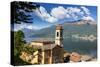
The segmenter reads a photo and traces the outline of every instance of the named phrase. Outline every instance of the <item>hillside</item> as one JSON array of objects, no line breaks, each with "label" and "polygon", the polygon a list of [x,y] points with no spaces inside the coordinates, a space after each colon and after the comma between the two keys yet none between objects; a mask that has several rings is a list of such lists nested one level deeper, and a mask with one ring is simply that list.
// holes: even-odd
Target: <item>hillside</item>
[{"label": "hillside", "polygon": [[[70,25],[66,23],[65,23],[63,24],[62,25],[64,30],[62,31],[64,32],[63,35],[64,37],[68,37],[74,34],[85,35],[92,35],[90,34],[96,35],[97,33],[96,34],[97,30],[97,26],[96,25],[86,24],[79,25],[71,24]],[[34,34],[30,35],[30,37],[36,36],[37,37],[53,37],[54,39],[55,31],[55,26],[51,26],[51,27],[39,30],[35,32],[33,30]]]}]

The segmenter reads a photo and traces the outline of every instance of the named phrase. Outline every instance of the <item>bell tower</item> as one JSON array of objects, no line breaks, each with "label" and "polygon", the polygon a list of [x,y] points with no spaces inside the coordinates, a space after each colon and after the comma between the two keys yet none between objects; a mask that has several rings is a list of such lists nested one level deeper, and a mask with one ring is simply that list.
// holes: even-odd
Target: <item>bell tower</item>
[{"label": "bell tower", "polygon": [[55,44],[56,44],[63,47],[63,41],[62,43],[63,39],[63,31],[62,24],[61,26],[60,24],[56,26],[55,37]]}]

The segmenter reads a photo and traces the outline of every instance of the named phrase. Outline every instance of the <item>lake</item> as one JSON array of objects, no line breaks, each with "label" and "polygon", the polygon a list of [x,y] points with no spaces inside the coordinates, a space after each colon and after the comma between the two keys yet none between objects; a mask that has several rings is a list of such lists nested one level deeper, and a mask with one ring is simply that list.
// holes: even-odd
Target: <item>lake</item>
[{"label": "lake", "polygon": [[73,52],[74,51],[78,52],[82,54],[88,54],[94,57],[97,57],[97,40],[93,41],[92,42],[88,40],[87,42],[87,40],[83,40],[71,39],[64,39],[63,43],[64,45],[64,49],[68,51],[69,52]]}]

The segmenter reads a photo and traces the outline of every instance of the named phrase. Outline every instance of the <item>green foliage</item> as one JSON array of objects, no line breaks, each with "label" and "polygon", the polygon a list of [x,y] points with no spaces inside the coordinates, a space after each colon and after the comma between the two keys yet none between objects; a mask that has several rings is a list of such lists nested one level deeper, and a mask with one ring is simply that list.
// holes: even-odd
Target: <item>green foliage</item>
[{"label": "green foliage", "polygon": [[27,13],[31,13],[33,10],[34,9],[38,8],[40,6],[36,4],[31,2],[25,2],[19,1],[15,1],[11,3],[11,12],[12,10],[11,14],[11,18],[13,22],[11,22],[12,24],[15,23],[22,23],[20,22],[28,23],[32,23],[33,18],[32,17],[30,14]]},{"label": "green foliage", "polygon": [[18,55],[18,51],[15,47],[14,50],[14,56]]},{"label": "green foliage", "polygon": [[21,65],[31,65],[31,64],[26,62],[21,59],[16,55],[15,57],[14,55],[14,65],[18,66]]},{"label": "green foliage", "polygon": [[18,48],[18,50],[21,46],[22,48],[24,44],[25,43],[24,38],[25,37],[23,32],[20,30],[14,33],[14,48]]},{"label": "green foliage", "polygon": [[23,32],[20,30],[16,32],[14,32],[14,65],[24,65],[29,63],[25,62],[19,58],[20,54],[20,52],[21,52],[23,47],[25,43],[24,38],[25,37]]},{"label": "green foliage", "polygon": [[24,37],[25,37],[23,32],[20,30],[16,32],[14,32],[14,55],[17,55],[21,53],[19,52],[21,52],[23,47],[25,43]]},{"label": "green foliage", "polygon": [[21,54],[20,55],[21,51],[24,51],[30,54],[34,54],[32,53],[38,49],[33,49],[33,47],[29,47],[29,45],[25,46],[27,45],[23,45],[26,43],[24,39],[24,37],[25,37],[23,32],[20,30],[16,32],[14,32],[14,65],[29,65],[31,63],[26,62],[19,58],[21,57],[19,57]]},{"label": "green foliage", "polygon": [[24,46],[23,48],[23,52],[24,51],[30,54],[34,54],[32,53],[38,50],[36,49],[35,49],[32,47],[28,46]]}]

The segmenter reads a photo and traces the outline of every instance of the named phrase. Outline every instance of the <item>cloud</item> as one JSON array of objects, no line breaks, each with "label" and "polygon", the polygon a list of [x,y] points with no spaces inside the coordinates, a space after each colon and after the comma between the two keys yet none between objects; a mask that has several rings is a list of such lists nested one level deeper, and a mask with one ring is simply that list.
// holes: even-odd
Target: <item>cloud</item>
[{"label": "cloud", "polygon": [[58,19],[63,19],[68,18],[77,19],[81,16],[84,15],[84,10],[83,12],[80,8],[74,7],[70,7],[64,8],[63,6],[59,6],[54,8],[51,10],[51,15]]},{"label": "cloud", "polygon": [[80,12],[81,10],[79,8],[75,7],[68,7],[67,9],[71,11],[72,12]]},{"label": "cloud", "polygon": [[58,21],[58,19],[54,17],[50,17],[45,20],[48,22],[53,23]]},{"label": "cloud", "polygon": [[67,14],[71,15],[70,16],[70,18],[77,19],[83,15],[84,14],[82,10],[80,8],[74,7],[67,7],[66,10]]},{"label": "cloud", "polygon": [[66,10],[68,13],[80,13],[81,11],[82,10],[76,7],[67,7]]},{"label": "cloud", "polygon": [[42,18],[49,18],[50,17],[49,12],[48,14],[45,8],[41,6],[40,9],[40,13]]},{"label": "cloud", "polygon": [[51,9],[51,12],[47,12],[47,11],[43,6],[39,6],[41,7],[35,11],[38,16],[43,20],[51,23],[58,22],[59,20],[68,19],[79,20],[79,19],[84,17],[85,16],[89,16],[91,14],[89,9],[85,7],[81,6],[83,7],[67,7],[65,8],[62,6],[55,7]]},{"label": "cloud", "polygon": [[14,24],[14,31],[16,31],[24,29],[24,28],[36,30],[40,29],[41,28],[37,26],[32,24],[24,23],[20,23],[22,24]]},{"label": "cloud", "polygon": [[40,8],[35,11],[35,12],[39,17],[43,19],[46,18],[50,17],[50,16],[47,12],[45,8],[41,6]]},{"label": "cloud", "polygon": [[47,11],[44,7],[40,6],[40,8],[35,11],[36,13],[41,19],[51,23],[56,22],[57,22],[57,20],[54,16],[53,18],[48,12],[47,14]]},{"label": "cloud", "polygon": [[24,28],[36,30],[41,29],[39,27],[32,24],[27,26]]},{"label": "cloud", "polygon": [[55,18],[62,19],[70,17],[69,16],[68,14],[67,16],[66,9],[64,7],[60,6],[57,7],[52,9],[51,11],[51,15],[55,17]]},{"label": "cloud", "polygon": [[23,23],[19,24],[14,24],[14,31],[17,31],[23,29],[26,25]]},{"label": "cloud", "polygon": [[84,12],[86,15],[90,15],[91,14],[89,9],[85,7],[81,6],[83,7],[81,7]]},{"label": "cloud", "polygon": [[81,19],[86,20],[88,20],[95,21],[93,17],[89,16],[85,16]]}]

